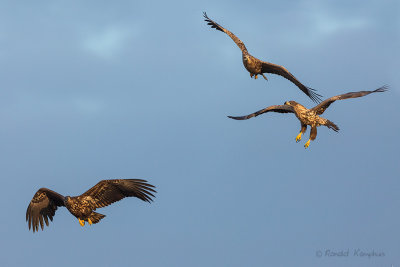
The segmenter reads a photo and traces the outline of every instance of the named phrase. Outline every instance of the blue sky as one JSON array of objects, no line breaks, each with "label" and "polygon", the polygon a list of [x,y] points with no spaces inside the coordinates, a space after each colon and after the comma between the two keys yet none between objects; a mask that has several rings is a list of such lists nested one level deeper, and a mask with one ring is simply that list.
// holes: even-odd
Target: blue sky
[{"label": "blue sky", "polygon": [[[3,191],[0,197],[1,219],[0,262],[2,266],[53,266],[55,261],[59,266],[228,266],[392,266],[400,266],[399,163],[400,96],[399,61],[399,1],[257,1],[250,4],[243,1],[210,1],[194,2],[173,0],[168,2],[98,1],[2,1],[0,12],[0,148],[0,167]],[[203,11],[244,41],[250,53],[261,59],[285,66],[303,83],[317,89],[325,98],[350,91],[373,90],[385,84],[391,85],[390,92],[336,102],[324,113],[324,117],[336,123],[342,129],[339,133],[320,127],[317,138],[306,151],[303,146],[310,132],[299,145],[294,142],[301,125],[293,114],[268,114],[246,121],[229,120],[226,115],[245,115],[267,106],[295,100],[310,108],[314,104],[288,80],[269,74],[269,81],[252,79],[242,65],[240,51],[228,36],[207,26],[202,17]],[[74,217],[64,208],[60,208],[50,226],[35,234],[29,232],[25,218],[26,209],[37,188],[46,187],[65,195],[79,195],[102,179],[142,178],[157,186],[157,197],[152,205],[130,198],[98,211],[108,216],[97,225],[82,228]],[[336,252],[349,250],[349,257],[315,256],[328,250]],[[371,258],[352,255],[358,250],[385,254]]]}]

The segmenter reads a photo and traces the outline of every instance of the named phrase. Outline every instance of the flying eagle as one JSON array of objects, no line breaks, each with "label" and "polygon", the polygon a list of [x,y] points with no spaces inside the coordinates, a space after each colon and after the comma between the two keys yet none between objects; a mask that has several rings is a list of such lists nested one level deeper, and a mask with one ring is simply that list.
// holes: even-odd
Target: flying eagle
[{"label": "flying eagle", "polygon": [[84,226],[86,221],[91,225],[99,222],[105,215],[94,212],[97,208],[101,208],[109,205],[126,197],[136,197],[142,200],[150,203],[154,196],[151,192],[156,192],[153,185],[148,184],[146,180],[136,179],[117,179],[113,180],[103,180],[98,183],[80,196],[71,197],[69,196],[63,196],[47,188],[41,188],[36,192],[27,209],[26,214],[26,219],[29,229],[33,228],[33,232],[38,231],[40,222],[41,229],[43,230],[44,224],[49,225],[49,219],[52,221],[58,207],[64,206],[78,219],[81,226]]},{"label": "flying eagle", "polygon": [[316,138],[317,134],[317,127],[322,125],[327,127],[337,132],[339,131],[339,127],[332,122],[326,119],[319,116],[324,113],[324,112],[331,104],[337,100],[342,100],[350,98],[355,98],[365,96],[371,93],[380,92],[385,92],[388,88],[388,86],[383,86],[373,91],[367,91],[351,92],[344,94],[335,96],[327,99],[322,102],[313,108],[309,109],[298,103],[294,101],[287,101],[282,105],[274,105],[245,116],[238,117],[228,116],[230,118],[237,120],[244,120],[269,112],[290,113],[294,113],[299,120],[301,124],[301,128],[300,132],[296,137],[296,142],[300,141],[302,136],[305,132],[307,128],[307,125],[311,126],[310,139],[305,143],[305,148],[309,147],[310,142]]},{"label": "flying eagle", "polygon": [[274,74],[279,75],[287,79],[293,83],[309,97],[315,102],[319,103],[321,100],[321,95],[317,94],[314,89],[305,86],[292,75],[285,67],[271,63],[260,60],[256,58],[249,54],[246,47],[242,41],[232,33],[217,23],[212,20],[207,16],[206,12],[204,12],[204,18],[208,25],[211,25],[211,28],[215,28],[215,29],[225,33],[235,42],[242,52],[242,59],[245,67],[249,72],[252,78],[254,75],[255,80],[260,73],[263,76],[265,80],[268,80],[264,73],[270,73]]}]

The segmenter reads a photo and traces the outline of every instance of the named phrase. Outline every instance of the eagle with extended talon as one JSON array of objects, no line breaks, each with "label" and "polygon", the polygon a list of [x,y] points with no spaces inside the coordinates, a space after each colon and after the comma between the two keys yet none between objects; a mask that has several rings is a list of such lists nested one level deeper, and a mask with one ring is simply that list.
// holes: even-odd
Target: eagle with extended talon
[{"label": "eagle with extended talon", "polygon": [[387,90],[389,86],[384,86],[372,91],[367,91],[351,92],[344,94],[335,96],[327,99],[322,102],[313,108],[309,109],[298,103],[294,101],[287,101],[282,105],[277,105],[271,106],[253,113],[246,116],[237,117],[229,116],[227,117],[237,120],[244,120],[269,112],[290,113],[294,113],[301,123],[301,128],[300,132],[296,137],[296,142],[300,141],[302,136],[305,132],[307,128],[307,125],[311,126],[310,136],[309,139],[304,146],[306,148],[310,145],[310,141],[315,140],[317,135],[317,127],[322,125],[327,127],[337,132],[339,131],[339,127],[335,124],[327,119],[320,117],[324,112],[331,104],[337,100],[342,100],[350,98],[355,98],[365,96],[371,93],[379,92],[383,92]]},{"label": "eagle with extended talon", "polygon": [[304,85],[291,74],[287,69],[282,66],[260,60],[256,58],[249,54],[246,47],[242,41],[232,33],[217,23],[212,20],[207,16],[206,12],[203,13],[206,22],[213,28],[222,32],[226,33],[237,45],[241,49],[242,53],[242,59],[245,67],[249,72],[252,79],[253,75],[256,80],[258,75],[262,75],[266,81],[268,80],[264,73],[270,73],[282,76],[292,82],[310,98],[317,103],[321,101],[321,95],[317,94],[314,89],[308,87]]},{"label": "eagle with extended talon", "polygon": [[33,228],[33,232],[38,231],[40,225],[43,231],[44,223],[49,226],[49,218],[51,222],[58,207],[64,206],[78,219],[81,226],[85,226],[85,221],[91,225],[99,222],[105,215],[94,212],[97,208],[101,208],[109,205],[126,197],[136,197],[142,200],[150,203],[155,192],[153,185],[148,184],[146,180],[136,179],[116,179],[114,180],[103,180],[98,183],[80,196],[71,197],[69,196],[63,196],[47,188],[41,188],[36,192],[27,209],[26,214],[26,219],[29,229]]}]

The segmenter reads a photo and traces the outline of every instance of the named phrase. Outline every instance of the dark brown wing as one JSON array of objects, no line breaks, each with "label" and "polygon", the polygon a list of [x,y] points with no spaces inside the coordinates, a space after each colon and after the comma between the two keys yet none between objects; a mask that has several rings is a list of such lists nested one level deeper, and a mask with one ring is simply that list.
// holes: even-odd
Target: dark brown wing
[{"label": "dark brown wing", "polygon": [[293,76],[285,67],[271,63],[263,61],[262,62],[262,73],[270,73],[274,74],[279,75],[287,79],[293,83],[308,96],[312,100],[317,103],[321,102],[321,98],[322,96],[315,92],[315,89],[313,89],[304,85]]},{"label": "dark brown wing", "polygon": [[229,31],[221,26],[217,23],[212,20],[207,16],[206,12],[203,12],[203,15],[208,25],[211,25],[211,27],[223,32],[225,32],[237,45],[241,50],[243,52],[247,52],[247,50],[244,44],[239,38]]},{"label": "dark brown wing", "polygon": [[355,98],[365,96],[371,93],[380,92],[384,92],[388,90],[388,86],[386,85],[372,91],[367,91],[351,92],[344,94],[338,95],[327,99],[322,102],[310,110],[313,110],[319,115],[323,114],[326,109],[334,102],[337,100],[342,100],[350,98]]},{"label": "dark brown wing", "polygon": [[286,105],[274,105],[258,111],[254,113],[244,116],[236,117],[232,116],[228,116],[229,118],[237,120],[245,120],[250,118],[255,117],[264,113],[270,112],[289,113],[294,113],[294,111],[293,107]]},{"label": "dark brown wing", "polygon": [[30,230],[32,225],[33,232],[38,231],[39,227],[39,222],[42,230],[43,230],[44,226],[43,219],[47,226],[49,225],[48,218],[52,221],[58,206],[64,206],[64,197],[61,195],[53,191],[46,188],[41,188],[36,192],[27,209],[26,214],[26,220],[28,224]]},{"label": "dark brown wing", "polygon": [[154,195],[151,193],[156,191],[152,189],[155,186],[148,184],[146,180],[134,179],[116,179],[114,180],[103,180],[98,183],[79,197],[87,197],[91,204],[93,209],[104,207],[109,205],[126,197],[136,197],[144,201],[151,202]]}]

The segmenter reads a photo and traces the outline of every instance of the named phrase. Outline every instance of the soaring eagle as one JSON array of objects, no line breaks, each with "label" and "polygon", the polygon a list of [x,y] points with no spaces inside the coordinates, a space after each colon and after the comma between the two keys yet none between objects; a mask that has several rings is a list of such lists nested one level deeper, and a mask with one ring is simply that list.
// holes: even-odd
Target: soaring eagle
[{"label": "soaring eagle", "polygon": [[47,188],[41,188],[36,192],[27,209],[26,214],[26,219],[29,229],[33,228],[33,232],[38,231],[40,222],[41,229],[44,229],[44,221],[48,227],[49,223],[48,219],[52,220],[58,207],[64,206],[78,219],[81,226],[84,226],[86,221],[91,225],[99,222],[105,215],[94,212],[97,208],[101,208],[109,205],[126,197],[136,197],[142,200],[150,203],[154,196],[151,192],[156,192],[153,185],[148,184],[146,180],[134,179],[116,179],[114,180],[103,180],[98,183],[80,196],[71,197],[69,196],[63,196]]},{"label": "soaring eagle", "polygon": [[238,117],[228,116],[230,118],[237,120],[244,120],[269,112],[290,113],[294,113],[299,120],[301,124],[301,128],[300,132],[296,137],[296,142],[300,141],[302,136],[305,132],[307,128],[307,125],[311,126],[310,139],[305,143],[305,148],[309,147],[310,142],[316,138],[317,134],[317,127],[322,125],[327,127],[337,132],[339,131],[339,127],[332,122],[326,119],[319,116],[324,113],[324,112],[331,104],[337,100],[344,100],[344,99],[361,97],[367,95],[371,93],[379,92],[383,92],[387,90],[388,86],[383,86],[373,91],[367,91],[351,92],[344,94],[338,95],[327,99],[322,102],[316,106],[310,109],[308,109],[302,105],[294,101],[287,101],[282,105],[274,105],[245,116]]},{"label": "soaring eagle", "polygon": [[225,33],[235,42],[242,52],[242,57],[243,63],[245,67],[250,73],[250,77],[254,76],[255,80],[260,73],[263,76],[265,80],[268,80],[264,73],[270,73],[274,74],[279,75],[287,79],[293,83],[309,97],[315,102],[321,102],[321,95],[317,94],[314,89],[308,87],[304,85],[291,74],[285,67],[271,63],[260,60],[256,58],[249,54],[246,47],[242,41],[232,33],[217,23],[212,20],[207,16],[206,12],[204,12],[204,18],[208,25],[211,25],[211,28],[215,28],[215,29]]}]

